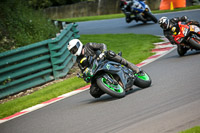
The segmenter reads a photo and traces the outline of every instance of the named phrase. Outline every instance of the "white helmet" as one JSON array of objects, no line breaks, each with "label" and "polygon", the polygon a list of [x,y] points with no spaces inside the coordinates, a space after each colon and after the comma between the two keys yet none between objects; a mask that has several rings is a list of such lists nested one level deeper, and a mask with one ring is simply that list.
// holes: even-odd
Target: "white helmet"
[{"label": "white helmet", "polygon": [[160,27],[164,29],[165,30],[167,30],[169,27],[170,23],[168,18],[166,17],[161,17],[159,20]]},{"label": "white helmet", "polygon": [[83,44],[81,43],[79,39],[73,39],[69,42],[68,46],[68,50],[71,51],[69,52],[76,56],[80,56],[81,52],[82,52]]}]

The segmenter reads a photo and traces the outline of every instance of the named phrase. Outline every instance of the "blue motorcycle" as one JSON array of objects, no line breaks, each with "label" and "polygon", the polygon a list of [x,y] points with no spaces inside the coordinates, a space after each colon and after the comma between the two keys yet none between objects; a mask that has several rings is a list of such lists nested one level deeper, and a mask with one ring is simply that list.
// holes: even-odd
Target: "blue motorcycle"
[{"label": "blue motorcycle", "polygon": [[157,19],[152,13],[149,7],[145,2],[144,0],[130,0],[132,1],[121,0],[121,4],[120,7],[121,7],[123,12],[125,13],[126,17],[126,22],[129,23],[133,20],[137,21],[135,22],[142,21],[144,23],[146,23],[148,21],[154,21],[152,22],[157,23],[158,20]]}]

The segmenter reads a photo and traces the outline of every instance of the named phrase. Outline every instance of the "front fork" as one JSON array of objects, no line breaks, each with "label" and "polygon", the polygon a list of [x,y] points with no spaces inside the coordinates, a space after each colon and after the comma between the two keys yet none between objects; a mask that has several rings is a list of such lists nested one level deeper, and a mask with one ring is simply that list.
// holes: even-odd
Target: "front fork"
[{"label": "front fork", "polygon": [[194,38],[196,41],[200,42],[200,34],[193,34],[192,36],[187,38],[187,40],[188,42],[190,38]]},{"label": "front fork", "polygon": [[111,84],[117,85],[118,83],[114,78],[107,74],[104,74],[103,76],[106,80],[107,81]]}]

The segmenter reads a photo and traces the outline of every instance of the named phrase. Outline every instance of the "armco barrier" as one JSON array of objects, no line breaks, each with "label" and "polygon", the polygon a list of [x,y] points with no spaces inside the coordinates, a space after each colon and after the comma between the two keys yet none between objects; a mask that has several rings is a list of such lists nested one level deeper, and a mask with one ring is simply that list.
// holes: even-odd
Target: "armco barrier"
[{"label": "armco barrier", "polygon": [[35,86],[40,85],[52,80],[58,79],[65,76],[73,65],[75,63],[76,57],[72,56],[68,50],[67,45],[70,40],[74,38],[79,38],[78,31],[76,28],[77,24],[71,23],[64,29],[62,31],[56,38],[50,39],[22,47],[9,51],[0,54],[0,98],[22,91]]}]

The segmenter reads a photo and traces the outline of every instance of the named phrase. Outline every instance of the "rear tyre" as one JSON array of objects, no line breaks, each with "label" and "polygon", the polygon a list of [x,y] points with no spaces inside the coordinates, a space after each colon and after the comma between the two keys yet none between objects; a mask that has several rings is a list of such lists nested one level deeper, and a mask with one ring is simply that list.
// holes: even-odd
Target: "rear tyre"
[{"label": "rear tyre", "polygon": [[98,84],[91,84],[90,91],[91,96],[95,97],[93,98],[98,98],[105,93],[96,85]]},{"label": "rear tyre", "polygon": [[106,93],[111,96],[117,98],[121,98],[125,96],[125,92],[124,90],[119,84],[115,85],[108,82],[104,77],[101,77],[96,80],[96,81],[99,88]]},{"label": "rear tyre", "polygon": [[179,55],[180,56],[184,56],[188,49],[183,47],[184,46],[178,45],[177,44],[178,48],[177,46],[177,51]]},{"label": "rear tyre", "polygon": [[199,40],[195,38],[190,38],[189,41],[189,45],[193,48],[197,50],[200,50],[200,40]]},{"label": "rear tyre", "polygon": [[135,85],[141,88],[146,88],[152,85],[151,84],[152,81],[148,74],[145,72],[144,71],[144,75],[136,75],[136,78],[134,84]]}]

